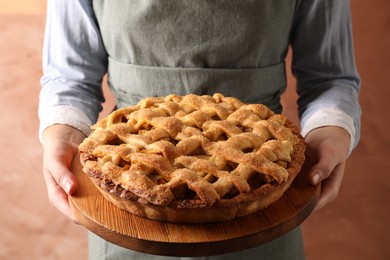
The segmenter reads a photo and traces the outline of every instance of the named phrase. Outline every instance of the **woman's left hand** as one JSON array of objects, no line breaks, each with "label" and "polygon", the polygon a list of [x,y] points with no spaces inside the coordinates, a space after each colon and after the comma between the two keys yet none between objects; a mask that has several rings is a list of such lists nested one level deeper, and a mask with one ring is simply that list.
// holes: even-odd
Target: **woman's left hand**
[{"label": "woman's left hand", "polygon": [[305,140],[308,146],[314,150],[318,158],[318,162],[312,168],[309,173],[309,181],[314,185],[321,183],[321,192],[319,200],[316,206],[315,211],[320,209],[330,202],[332,202],[337,196],[343,179],[346,162],[348,156],[348,152],[350,140],[350,136],[348,132],[342,128],[333,126],[329,126],[318,128],[313,130],[306,136]]}]

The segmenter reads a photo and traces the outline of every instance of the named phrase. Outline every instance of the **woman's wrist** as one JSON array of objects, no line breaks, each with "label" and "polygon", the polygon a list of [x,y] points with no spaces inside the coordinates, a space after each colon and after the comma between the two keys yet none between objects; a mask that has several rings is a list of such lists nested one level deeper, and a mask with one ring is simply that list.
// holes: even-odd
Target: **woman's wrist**
[{"label": "woman's wrist", "polygon": [[86,136],[83,132],[69,125],[61,124],[56,124],[48,127],[43,131],[42,138],[43,144],[49,140],[60,140],[70,142],[68,143],[78,144],[82,142]]}]

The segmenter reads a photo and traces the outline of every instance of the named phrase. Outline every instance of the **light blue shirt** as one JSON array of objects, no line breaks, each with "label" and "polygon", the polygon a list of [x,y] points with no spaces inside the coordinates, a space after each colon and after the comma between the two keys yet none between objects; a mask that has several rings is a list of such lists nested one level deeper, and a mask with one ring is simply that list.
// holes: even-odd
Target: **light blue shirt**
[{"label": "light blue shirt", "polygon": [[[350,9],[348,0],[300,0],[297,6],[291,32],[291,44],[293,52],[292,70],[297,79],[297,91],[299,95],[298,103],[302,132],[304,136],[312,130],[319,127],[331,125],[342,127],[348,131],[351,137],[350,152],[359,140],[361,111],[358,99],[360,80],[355,64]],[[47,15],[43,54],[43,64],[44,74],[41,80],[42,89],[40,95],[39,111],[40,123],[40,136],[44,129],[53,124],[67,124],[81,130],[87,135],[90,131],[89,126],[95,122],[102,108],[101,104],[104,100],[101,87],[102,79],[107,71],[107,55],[92,7],[92,0],[48,0]]]}]

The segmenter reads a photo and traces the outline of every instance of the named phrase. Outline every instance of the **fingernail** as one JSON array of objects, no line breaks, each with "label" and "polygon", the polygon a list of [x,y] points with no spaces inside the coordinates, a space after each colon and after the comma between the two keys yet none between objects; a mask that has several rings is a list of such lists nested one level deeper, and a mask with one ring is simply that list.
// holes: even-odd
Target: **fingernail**
[{"label": "fingernail", "polygon": [[317,171],[315,174],[314,172],[313,178],[313,182],[314,184],[318,184],[318,183],[320,180],[320,175]]},{"label": "fingernail", "polygon": [[70,181],[66,181],[65,184],[65,189],[66,193],[68,193],[69,195],[71,188],[72,185]]}]

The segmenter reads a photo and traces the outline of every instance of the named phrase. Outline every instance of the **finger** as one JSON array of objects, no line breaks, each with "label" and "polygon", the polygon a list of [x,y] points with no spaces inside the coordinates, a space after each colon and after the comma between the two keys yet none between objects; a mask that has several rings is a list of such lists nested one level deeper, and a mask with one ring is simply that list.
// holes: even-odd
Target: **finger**
[{"label": "finger", "polygon": [[71,209],[69,204],[68,197],[68,196],[61,187],[57,184],[56,180],[52,177],[51,173],[47,171],[45,171],[44,176],[47,188],[48,196],[50,203],[54,206],[64,215],[76,223],[79,223],[77,219]]},{"label": "finger", "polygon": [[309,181],[314,185],[315,185],[328,178],[331,174],[335,167],[340,163],[339,158],[336,153],[333,152],[329,149],[324,149],[319,151],[318,155],[319,161],[314,165],[310,171],[309,176]]},{"label": "finger", "polygon": [[45,171],[49,173],[49,175],[53,177],[55,182],[55,183],[61,187],[63,191],[65,191],[68,195],[72,195],[76,190],[77,188],[77,184],[76,180],[74,176],[67,167],[65,167],[63,163],[57,160],[51,160],[49,164],[50,165],[45,166]]},{"label": "finger", "polygon": [[316,205],[315,210],[316,211],[320,209],[330,202],[334,201],[338,195],[342,181],[344,173],[345,168],[345,164],[341,164],[337,166],[336,167],[332,173],[327,179],[322,182],[321,187],[321,194],[319,200]]}]

